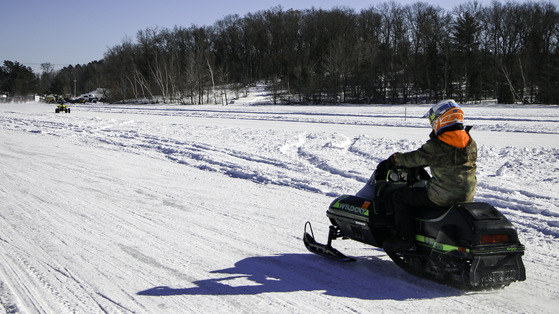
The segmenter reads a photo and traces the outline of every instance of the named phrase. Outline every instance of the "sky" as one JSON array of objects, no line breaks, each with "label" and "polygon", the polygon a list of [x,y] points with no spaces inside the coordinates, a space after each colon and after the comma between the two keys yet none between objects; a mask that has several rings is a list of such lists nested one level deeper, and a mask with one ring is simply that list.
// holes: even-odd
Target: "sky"
[{"label": "sky", "polygon": [[[191,25],[210,26],[227,15],[234,14],[241,16],[280,5],[285,9],[308,9],[314,7],[328,10],[341,5],[358,11],[391,0],[247,0],[233,1],[204,0],[198,1],[182,0],[0,0],[0,61],[3,65],[4,60],[15,61],[30,67],[38,74],[42,72],[40,65],[44,63],[50,63],[58,70],[69,65],[84,64],[103,59],[105,51],[121,43],[126,38],[134,40],[138,31],[149,27],[172,28],[176,26],[190,27]],[[426,2],[450,10],[469,0],[423,0]],[[415,0],[402,0],[397,3],[408,4],[419,2]],[[479,0],[483,5],[491,0]]]}]

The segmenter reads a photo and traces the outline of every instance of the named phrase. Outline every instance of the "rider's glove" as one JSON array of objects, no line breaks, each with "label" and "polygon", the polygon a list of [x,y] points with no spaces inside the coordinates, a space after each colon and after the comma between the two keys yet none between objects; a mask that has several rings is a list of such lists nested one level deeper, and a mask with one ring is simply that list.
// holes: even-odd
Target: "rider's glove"
[{"label": "rider's glove", "polygon": [[398,153],[396,153],[392,155],[387,159],[386,160],[386,165],[389,170],[395,170],[397,168],[396,155]]}]

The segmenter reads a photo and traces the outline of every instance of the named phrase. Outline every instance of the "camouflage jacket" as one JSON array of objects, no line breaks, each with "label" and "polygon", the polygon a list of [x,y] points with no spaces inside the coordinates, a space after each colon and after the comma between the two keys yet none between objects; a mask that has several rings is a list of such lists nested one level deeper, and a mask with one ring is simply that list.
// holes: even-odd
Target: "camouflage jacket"
[{"label": "camouflage jacket", "polygon": [[428,198],[439,206],[447,207],[457,202],[473,201],[474,196],[477,183],[476,173],[477,147],[476,143],[470,136],[468,130],[452,130],[435,136],[432,132],[429,139],[420,149],[405,153],[397,153],[395,156],[396,164],[408,167],[422,167],[429,166],[431,171],[431,178],[427,185]]}]

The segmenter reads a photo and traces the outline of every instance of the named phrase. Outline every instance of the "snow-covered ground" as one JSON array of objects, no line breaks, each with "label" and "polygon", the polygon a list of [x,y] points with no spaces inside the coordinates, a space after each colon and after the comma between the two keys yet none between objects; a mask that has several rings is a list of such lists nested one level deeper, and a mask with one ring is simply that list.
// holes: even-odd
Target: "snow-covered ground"
[{"label": "snow-covered ground", "polygon": [[349,241],[335,241],[336,248],[358,259],[356,263],[342,264],[313,255],[304,248],[301,238],[305,221],[311,220],[318,240],[325,243],[328,224],[325,212],[334,195],[357,192],[379,162],[394,152],[416,149],[428,138],[428,123],[420,117],[429,106],[281,106],[251,105],[251,100],[241,99],[231,106],[117,105],[100,104],[72,106],[72,114],[54,114],[54,106],[39,103],[0,104],[0,298],[0,312],[91,313],[318,313],[371,312],[556,313],[559,306],[559,108],[555,106],[463,106],[479,148],[477,200],[493,204],[514,223],[527,250],[524,259],[528,280],[514,283],[501,291],[465,292],[409,275],[392,263],[382,250]]}]

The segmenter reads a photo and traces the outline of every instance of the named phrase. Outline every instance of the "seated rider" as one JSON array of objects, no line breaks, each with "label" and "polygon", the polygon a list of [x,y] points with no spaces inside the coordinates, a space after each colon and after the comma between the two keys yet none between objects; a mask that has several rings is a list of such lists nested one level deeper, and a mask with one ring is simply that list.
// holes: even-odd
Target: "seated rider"
[{"label": "seated rider", "polygon": [[415,234],[413,218],[423,209],[429,209],[446,210],[455,203],[473,201],[477,182],[476,173],[477,145],[468,133],[471,127],[464,128],[463,121],[464,114],[460,106],[452,100],[444,100],[433,106],[425,115],[429,120],[433,130],[428,141],[417,150],[405,153],[396,153],[390,156],[385,162],[388,168],[394,168],[401,166],[409,168],[430,166],[431,178],[425,187],[404,187],[395,191],[393,195],[391,204],[393,208],[397,236],[386,240],[383,246],[384,250],[399,251],[413,250],[415,242]]}]

